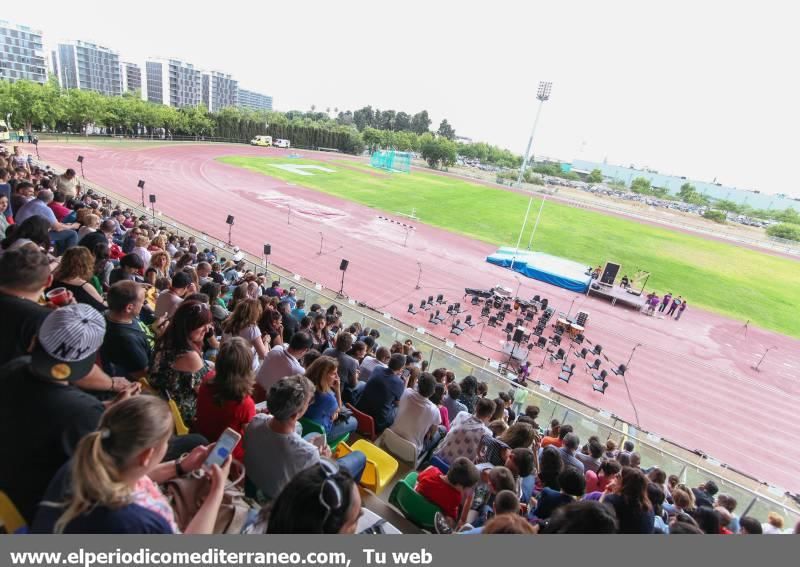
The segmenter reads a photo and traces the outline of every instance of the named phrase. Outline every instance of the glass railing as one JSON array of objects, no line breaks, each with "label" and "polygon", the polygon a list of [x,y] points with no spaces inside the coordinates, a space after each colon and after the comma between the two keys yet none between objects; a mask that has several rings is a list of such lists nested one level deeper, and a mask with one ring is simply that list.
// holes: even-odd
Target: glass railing
[{"label": "glass railing", "polygon": [[[612,438],[619,445],[628,438],[634,442],[644,468],[657,466],[668,474],[677,474],[687,486],[694,487],[713,479],[722,493],[732,495],[739,502],[735,511],[738,516],[751,515],[765,522],[768,512],[777,512],[783,516],[787,527],[800,522],[800,507],[787,493],[708,459],[704,456],[647,432],[642,431],[613,415],[556,392],[546,385],[528,387],[527,403],[540,407],[539,423],[548,423],[553,418],[572,425],[582,441],[596,435],[602,442]],[[497,365],[455,345],[362,305],[270,263],[269,275],[297,288],[297,298],[305,300],[307,308],[316,302],[325,308],[335,303],[342,313],[342,320],[349,324],[356,322],[380,332],[380,343],[386,345],[394,341],[412,340],[416,350],[422,352],[431,370],[441,367],[449,368],[460,378],[470,374],[488,384],[490,397],[513,388],[511,380],[498,372]],[[194,237],[199,248],[215,247],[232,255],[224,243],[163,216],[157,216],[155,221],[181,236]],[[143,215],[151,217],[150,212],[133,201],[86,182],[85,186],[100,194],[122,203]],[[265,266],[252,256],[247,259],[253,272],[265,272]]]}]

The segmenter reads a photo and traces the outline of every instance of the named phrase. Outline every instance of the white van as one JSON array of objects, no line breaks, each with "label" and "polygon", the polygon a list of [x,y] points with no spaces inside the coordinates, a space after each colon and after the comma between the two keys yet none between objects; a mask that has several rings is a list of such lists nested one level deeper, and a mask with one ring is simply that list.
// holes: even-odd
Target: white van
[{"label": "white van", "polygon": [[272,140],[271,136],[265,135],[258,135],[250,141],[251,146],[252,145],[266,147],[272,146]]},{"label": "white van", "polygon": [[290,141],[287,139],[277,139],[275,140],[274,141],[274,147],[283,148],[290,148]]}]

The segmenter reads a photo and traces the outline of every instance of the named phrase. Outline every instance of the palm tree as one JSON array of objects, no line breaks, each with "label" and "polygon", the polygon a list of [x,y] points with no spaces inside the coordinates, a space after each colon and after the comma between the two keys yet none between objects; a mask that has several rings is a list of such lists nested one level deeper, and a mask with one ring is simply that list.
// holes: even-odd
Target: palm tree
[{"label": "palm tree", "polygon": [[317,105],[313,104],[311,106],[311,110],[313,113],[316,109],[316,106]]}]

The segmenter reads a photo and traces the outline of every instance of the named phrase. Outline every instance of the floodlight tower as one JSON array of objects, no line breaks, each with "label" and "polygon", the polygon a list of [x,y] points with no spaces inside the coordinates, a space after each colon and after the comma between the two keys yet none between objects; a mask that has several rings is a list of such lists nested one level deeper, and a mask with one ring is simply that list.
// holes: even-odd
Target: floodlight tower
[{"label": "floodlight tower", "polygon": [[[540,81],[538,85],[536,98],[539,100],[539,104],[527,146],[526,151],[519,173],[516,186],[520,186],[525,172],[528,166],[530,159],[530,153],[534,137],[542,108],[545,101],[549,100],[552,87],[552,82]],[[527,221],[530,211],[533,199],[533,195],[531,194],[516,246],[515,247],[515,255],[512,259],[510,268],[513,270],[513,268]],[[542,206],[545,203],[543,199]],[[539,213],[541,215],[541,207]],[[537,218],[537,226],[538,224],[538,216]]]}]

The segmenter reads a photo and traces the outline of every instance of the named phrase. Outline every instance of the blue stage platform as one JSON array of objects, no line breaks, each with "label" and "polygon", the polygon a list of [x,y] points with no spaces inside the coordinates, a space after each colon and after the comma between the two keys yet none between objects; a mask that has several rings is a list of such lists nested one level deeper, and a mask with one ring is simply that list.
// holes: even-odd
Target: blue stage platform
[{"label": "blue stage platform", "polygon": [[495,253],[487,257],[487,262],[503,267],[509,268],[514,260],[513,271],[538,280],[575,292],[586,293],[592,280],[588,274],[589,266],[567,259],[539,252],[520,250],[516,251],[513,247],[502,247]]}]

